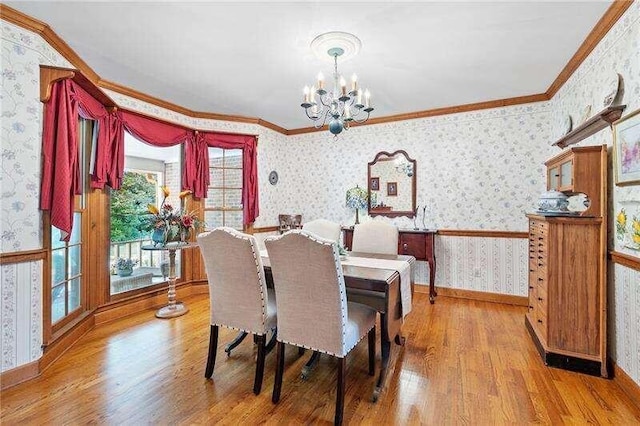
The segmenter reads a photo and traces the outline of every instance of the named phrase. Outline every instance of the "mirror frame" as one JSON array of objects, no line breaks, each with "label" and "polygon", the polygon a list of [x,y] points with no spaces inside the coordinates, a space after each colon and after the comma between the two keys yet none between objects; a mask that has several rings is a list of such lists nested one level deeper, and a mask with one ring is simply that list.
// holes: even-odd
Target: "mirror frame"
[{"label": "mirror frame", "polygon": [[[404,150],[398,150],[392,153],[384,151],[378,152],[375,157],[374,160],[368,163],[367,180],[368,202],[368,212],[369,216],[374,216],[397,217],[405,216],[409,218],[414,218],[416,211],[416,189],[417,181],[416,177],[417,173],[417,165],[416,160],[412,159]],[[381,160],[381,157],[385,156],[391,158],[392,158],[399,154],[403,155],[408,162],[413,164],[412,189],[412,211],[390,211],[386,212],[382,211],[372,211],[371,202],[371,167]]]}]

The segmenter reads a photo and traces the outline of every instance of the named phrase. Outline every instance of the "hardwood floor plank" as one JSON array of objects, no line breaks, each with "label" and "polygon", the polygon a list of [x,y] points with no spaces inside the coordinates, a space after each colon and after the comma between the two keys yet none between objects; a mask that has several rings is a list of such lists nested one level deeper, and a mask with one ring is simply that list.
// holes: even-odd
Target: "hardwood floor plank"
[{"label": "hardwood floor plank", "polygon": [[[169,320],[157,320],[151,310],[99,326],[88,333],[38,378],[2,392],[0,424],[212,424],[330,424],[333,420],[338,363],[328,355],[322,357],[308,380],[301,380],[300,372],[309,355],[300,356],[294,348],[287,348],[281,400],[277,406],[270,402],[275,370],[275,351],[267,355],[262,392],[256,397],[252,392],[257,350],[249,338],[227,357],[223,347],[235,337],[236,331],[221,328],[216,363],[212,381],[204,378],[209,332],[209,297],[203,294],[187,298],[190,314]],[[403,326],[407,342],[404,348],[393,345],[386,386],[377,404],[370,401],[376,378],[368,376],[367,343],[360,343],[348,357],[344,420],[345,424],[512,424],[533,423],[550,424],[571,423],[640,424],[640,411],[614,381],[545,367],[524,325],[525,307],[441,297],[431,306],[427,295],[415,294],[413,311]],[[377,369],[380,364],[380,351],[377,347]]]}]

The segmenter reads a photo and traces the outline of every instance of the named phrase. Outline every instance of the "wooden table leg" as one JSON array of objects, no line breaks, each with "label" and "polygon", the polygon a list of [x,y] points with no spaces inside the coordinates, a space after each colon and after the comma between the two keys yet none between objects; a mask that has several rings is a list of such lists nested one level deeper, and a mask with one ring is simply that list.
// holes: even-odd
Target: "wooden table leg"
[{"label": "wooden table leg", "polygon": [[435,289],[435,280],[436,266],[435,253],[429,261],[428,260],[429,266],[429,299],[431,304],[434,304],[437,293]]},{"label": "wooden table leg", "polygon": [[246,332],[239,332],[235,339],[225,347],[225,351],[227,354],[227,356],[230,356],[232,350],[236,347],[244,340],[248,333]]},{"label": "wooden table leg", "polygon": [[391,342],[387,339],[381,338],[381,364],[380,373],[378,378],[377,383],[372,396],[372,401],[375,402],[377,401],[382,390],[386,376],[389,361],[390,353]]},{"label": "wooden table leg", "polygon": [[312,355],[303,368],[302,367],[301,378],[305,381],[309,376],[313,368],[320,358],[320,352],[316,351],[315,350],[312,354]]}]

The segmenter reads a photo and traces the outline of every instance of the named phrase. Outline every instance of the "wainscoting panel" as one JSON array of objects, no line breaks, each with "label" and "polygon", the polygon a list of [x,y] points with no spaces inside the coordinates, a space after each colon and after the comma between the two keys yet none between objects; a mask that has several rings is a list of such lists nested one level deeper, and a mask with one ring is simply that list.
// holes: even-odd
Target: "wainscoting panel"
[{"label": "wainscoting panel", "polygon": [[610,350],[617,365],[636,383],[640,385],[640,272],[616,263],[614,269],[614,288],[609,291],[610,298],[609,303],[610,310],[609,314]]},{"label": "wainscoting panel", "polygon": [[38,359],[41,355],[42,331],[41,285],[43,273],[43,261],[36,261],[1,265],[1,287],[0,320],[2,327],[2,333],[0,337],[2,356],[1,371],[5,371]]},{"label": "wainscoting panel", "polygon": [[[526,296],[528,292],[527,245],[529,240],[521,238],[501,238],[436,236],[436,286],[520,296]],[[415,270],[415,282],[419,284],[428,284],[429,269],[427,262],[417,262]]]}]

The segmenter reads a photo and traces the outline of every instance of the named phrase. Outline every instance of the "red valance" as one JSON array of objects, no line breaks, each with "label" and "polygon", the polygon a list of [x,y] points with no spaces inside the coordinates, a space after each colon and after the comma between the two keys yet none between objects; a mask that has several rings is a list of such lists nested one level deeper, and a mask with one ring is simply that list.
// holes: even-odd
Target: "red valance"
[{"label": "red valance", "polygon": [[120,188],[124,170],[124,129],[140,140],[151,145],[166,147],[184,143],[184,159],[182,181],[182,189],[191,190],[196,198],[206,198],[209,184],[209,167],[208,146],[226,149],[243,149],[243,221],[245,225],[254,222],[259,213],[257,171],[257,141],[255,136],[238,135],[210,132],[198,132],[181,126],[128,111],[109,112],[102,104],[71,79],[65,79],[52,84],[52,94],[45,108],[43,136],[43,160],[41,190],[41,210],[51,210],[51,224],[62,231],[63,238],[67,241],[72,228],[73,219],[74,195],[81,193],[78,162],[77,115],[98,121],[98,134],[94,168],[91,172],[91,187],[102,188],[107,185],[114,189]]},{"label": "red valance", "polygon": [[[51,224],[62,231],[63,240],[67,241],[73,224],[74,196],[81,193],[78,161],[77,116],[98,121],[97,158],[106,155],[103,151],[113,144],[115,138],[123,139],[123,135],[110,129],[112,118],[105,107],[71,79],[65,79],[52,84],[52,94],[45,108],[43,131],[43,158],[40,209],[51,211]],[[93,187],[103,187],[105,182],[111,183],[109,174],[102,169],[103,164],[97,162],[90,174]]]}]

